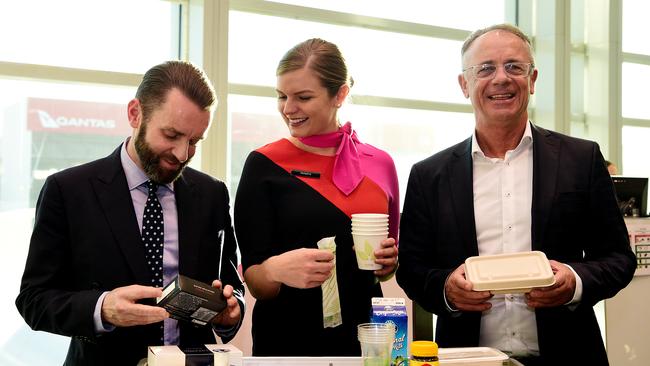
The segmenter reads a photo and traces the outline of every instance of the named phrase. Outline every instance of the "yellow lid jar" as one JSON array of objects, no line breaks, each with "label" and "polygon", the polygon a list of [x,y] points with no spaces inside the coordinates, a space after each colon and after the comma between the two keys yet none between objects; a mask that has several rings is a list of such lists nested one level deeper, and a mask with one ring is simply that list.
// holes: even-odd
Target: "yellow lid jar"
[{"label": "yellow lid jar", "polygon": [[411,352],[411,356],[409,360],[409,366],[439,366],[438,355],[438,347],[436,343],[432,341],[415,341],[410,344]]}]

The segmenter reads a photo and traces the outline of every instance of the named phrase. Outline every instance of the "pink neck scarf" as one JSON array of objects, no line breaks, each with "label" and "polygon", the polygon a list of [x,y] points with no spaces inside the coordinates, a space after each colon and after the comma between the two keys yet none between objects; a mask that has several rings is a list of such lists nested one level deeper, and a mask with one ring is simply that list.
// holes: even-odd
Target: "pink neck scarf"
[{"label": "pink neck scarf", "polygon": [[321,135],[316,135],[300,138],[298,139],[306,145],[316,147],[334,147],[338,146],[334,163],[333,172],[333,182],[338,189],[347,196],[356,188],[363,178],[363,174],[361,170],[359,155],[356,146],[360,142],[356,136],[356,132],[352,130],[351,123],[347,122],[344,126],[340,127],[338,131]]}]

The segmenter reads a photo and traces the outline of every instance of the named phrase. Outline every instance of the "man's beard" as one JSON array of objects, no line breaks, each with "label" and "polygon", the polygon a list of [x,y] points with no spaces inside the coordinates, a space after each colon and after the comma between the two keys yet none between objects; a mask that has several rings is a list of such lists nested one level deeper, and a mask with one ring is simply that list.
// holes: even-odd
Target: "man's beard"
[{"label": "man's beard", "polygon": [[144,171],[148,178],[158,183],[166,184],[171,183],[177,179],[181,174],[186,165],[189,163],[190,159],[182,163],[179,162],[173,155],[165,156],[166,159],[173,162],[180,163],[180,166],[174,170],[165,170],[160,165],[161,156],[156,154],[150,147],[145,138],[146,132],[146,122],[141,127],[135,140],[134,143],[135,150],[140,160]]}]

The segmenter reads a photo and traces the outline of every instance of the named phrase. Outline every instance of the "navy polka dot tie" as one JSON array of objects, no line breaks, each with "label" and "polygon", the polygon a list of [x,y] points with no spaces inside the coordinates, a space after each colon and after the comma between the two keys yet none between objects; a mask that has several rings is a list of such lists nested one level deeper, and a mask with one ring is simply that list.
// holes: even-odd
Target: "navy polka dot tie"
[{"label": "navy polka dot tie", "polygon": [[145,259],[151,275],[151,285],[157,287],[163,287],[163,255],[164,231],[163,210],[156,193],[159,185],[152,181],[147,181],[148,191],[148,196],[143,215],[142,232],[141,236],[145,251]]}]

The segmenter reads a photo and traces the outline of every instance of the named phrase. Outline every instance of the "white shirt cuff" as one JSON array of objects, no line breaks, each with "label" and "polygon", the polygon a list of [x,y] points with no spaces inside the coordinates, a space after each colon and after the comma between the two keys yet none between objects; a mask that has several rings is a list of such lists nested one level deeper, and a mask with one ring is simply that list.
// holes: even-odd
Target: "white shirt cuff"
[{"label": "white shirt cuff", "polygon": [[574,275],[576,284],[575,291],[572,299],[567,303],[564,305],[572,305],[576,304],[580,302],[582,298],[583,289],[583,285],[580,277],[579,276],[571,266],[567,265],[567,267],[571,270]]},{"label": "white shirt cuff", "polygon": [[94,326],[96,334],[101,334],[113,331],[116,327],[110,324],[106,324],[102,321],[101,314],[101,310],[104,298],[109,293],[106,291],[98,298],[93,316],[94,320]]}]

